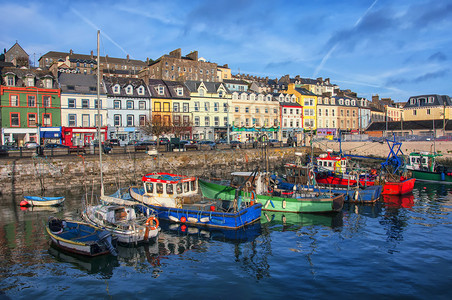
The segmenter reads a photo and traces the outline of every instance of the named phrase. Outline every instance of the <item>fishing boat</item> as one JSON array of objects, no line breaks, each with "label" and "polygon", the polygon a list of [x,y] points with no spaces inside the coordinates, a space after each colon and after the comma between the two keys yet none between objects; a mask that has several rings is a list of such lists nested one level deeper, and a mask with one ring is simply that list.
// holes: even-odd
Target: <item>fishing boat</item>
[{"label": "fishing boat", "polygon": [[[316,178],[317,183],[335,187],[365,187],[372,186],[379,184],[383,187],[381,193],[384,194],[396,195],[409,193],[414,189],[415,178],[409,178],[406,169],[401,148],[402,143],[396,142],[395,137],[393,141],[386,139],[389,149],[389,153],[387,158],[382,164],[378,175],[377,170],[373,169],[369,172],[359,172],[352,167],[348,167],[346,162],[352,157],[356,157],[356,155],[348,155],[344,157],[342,154],[332,155],[330,150],[325,154],[320,155],[317,159],[318,168]],[[332,169],[333,164],[337,167]]]},{"label": "fishing boat", "polygon": [[109,232],[99,227],[90,224],[77,221],[62,220],[52,217],[50,217],[47,223],[46,230],[50,237],[52,244],[56,247],[69,252],[87,256],[95,256],[107,254],[109,253],[115,256],[117,255],[116,248],[115,250],[116,240]]},{"label": "fishing boat", "polygon": [[302,189],[311,189],[314,191],[321,193],[329,192],[334,193],[344,194],[344,198],[345,202],[355,202],[372,203],[376,201],[380,198],[382,190],[382,186],[378,185],[372,185],[361,187],[355,184],[354,186],[350,185],[333,185],[319,184],[316,179],[314,169],[312,165],[304,162],[304,154],[297,152],[295,154],[296,158],[295,163],[291,163],[285,164],[285,178],[275,176],[271,176],[279,188],[287,190]]},{"label": "fishing boat", "polygon": [[202,226],[235,229],[237,229],[257,221],[260,219],[262,205],[258,203],[244,202],[237,198],[232,201],[224,201],[213,199],[203,199],[198,192],[198,178],[168,173],[155,173],[147,174],[142,177],[143,187],[132,187],[128,190],[130,194],[138,203],[136,207],[144,213],[150,209],[155,210],[159,219],[168,220],[174,222]]},{"label": "fishing boat", "polygon": [[65,201],[65,197],[61,196],[62,197],[51,197],[31,196],[24,196],[24,200],[20,201],[20,206],[56,206],[60,205]]},{"label": "fishing boat", "polygon": [[118,239],[118,243],[125,244],[136,244],[149,241],[157,237],[159,230],[159,220],[153,215],[142,217],[137,217],[134,207],[118,205],[101,205],[87,206],[82,213],[82,218],[87,222],[101,227],[108,231]]},{"label": "fishing boat", "polygon": [[321,213],[336,212],[341,210],[344,202],[344,195],[328,193],[321,193],[311,190],[302,190],[291,191],[279,189],[269,183],[269,180],[264,173],[255,172],[235,172],[231,174],[233,178],[230,185],[228,186],[202,180],[199,181],[200,186],[203,196],[207,198],[225,200],[230,201],[238,197],[245,202],[256,202],[263,205],[262,210],[267,211],[293,212],[296,213]]},{"label": "fishing boat", "polygon": [[437,157],[443,156],[441,154],[433,152],[411,152],[409,156],[408,162],[406,167],[411,173],[413,178],[422,181],[434,182],[441,183],[452,184],[452,170],[451,170],[437,162]]}]

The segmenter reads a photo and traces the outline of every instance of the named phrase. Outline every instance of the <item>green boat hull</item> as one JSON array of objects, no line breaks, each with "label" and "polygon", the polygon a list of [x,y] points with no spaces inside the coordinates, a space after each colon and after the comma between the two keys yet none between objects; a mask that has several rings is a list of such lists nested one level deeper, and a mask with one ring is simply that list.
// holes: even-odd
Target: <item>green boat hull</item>
[{"label": "green boat hull", "polygon": [[303,227],[317,226],[321,226],[333,228],[343,226],[342,218],[342,214],[304,214],[284,212],[280,212],[262,211],[261,218],[261,224],[270,227],[274,230],[278,231],[297,230]]},{"label": "green boat hull", "polygon": [[411,170],[413,179],[414,178],[416,178],[416,180],[423,181],[436,182],[443,183],[452,184],[452,176],[444,173],[433,172],[417,170]]},{"label": "green boat hull", "polygon": [[[256,195],[242,191],[238,193],[242,201],[254,201],[263,205],[262,210],[268,211],[281,212],[304,213],[322,213],[340,211],[343,205],[344,199],[344,195],[330,196],[328,195],[316,197],[302,198],[289,198],[267,195]],[[210,199],[217,199],[233,201],[236,196],[236,189],[232,187],[199,180],[199,183],[203,196]]]}]

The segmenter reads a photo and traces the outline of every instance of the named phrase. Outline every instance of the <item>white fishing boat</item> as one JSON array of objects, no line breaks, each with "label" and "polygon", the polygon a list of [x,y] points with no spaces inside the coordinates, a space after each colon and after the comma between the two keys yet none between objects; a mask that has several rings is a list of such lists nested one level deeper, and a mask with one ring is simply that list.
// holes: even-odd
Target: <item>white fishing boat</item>
[{"label": "white fishing boat", "polygon": [[138,217],[133,207],[130,207],[118,205],[101,205],[89,206],[88,205],[82,213],[82,217],[86,222],[103,227],[106,230],[118,239],[118,243],[127,244],[135,244],[149,241],[155,239],[160,229],[158,219],[153,215],[145,217]]}]

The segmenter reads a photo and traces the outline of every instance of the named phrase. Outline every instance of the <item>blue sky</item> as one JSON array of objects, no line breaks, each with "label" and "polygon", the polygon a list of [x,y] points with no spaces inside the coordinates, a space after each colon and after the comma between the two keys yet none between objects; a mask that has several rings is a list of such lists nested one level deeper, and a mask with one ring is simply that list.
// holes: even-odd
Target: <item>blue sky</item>
[{"label": "blue sky", "polygon": [[200,56],[220,65],[228,64],[234,74],[241,73],[278,78],[287,74],[313,78],[321,77],[328,78],[343,89],[349,89],[369,99],[376,94],[402,102],[406,102],[409,96],[434,93],[452,96],[451,46],[452,42],[452,0],[348,0],[344,1],[312,0],[265,1],[261,0],[211,0],[149,1],[139,0],[105,1],[48,0],[44,1],[0,1],[3,14],[0,19],[0,47],[8,50],[17,40],[34,61],[49,51],[68,52],[71,48],[75,53],[89,54],[92,49],[96,53],[97,29],[101,30],[101,55],[107,54],[112,57],[124,57],[128,54],[135,59],[157,58],[181,47],[183,56],[196,49]]}]

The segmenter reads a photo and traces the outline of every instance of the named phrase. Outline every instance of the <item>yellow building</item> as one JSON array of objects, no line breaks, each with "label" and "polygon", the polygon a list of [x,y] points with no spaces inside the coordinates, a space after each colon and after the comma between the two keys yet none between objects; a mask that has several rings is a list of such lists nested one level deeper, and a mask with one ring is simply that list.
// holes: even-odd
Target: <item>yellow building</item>
[{"label": "yellow building", "polygon": [[306,130],[316,130],[316,119],[317,95],[311,92],[304,88],[297,88],[294,83],[289,84],[287,90],[283,93],[291,94],[295,95],[297,99],[297,103],[301,105],[303,109],[303,114],[302,119],[303,117],[302,127]]},{"label": "yellow building", "polygon": [[431,94],[431,95],[414,96],[409,99],[405,105],[403,109],[403,121],[427,120],[440,119],[450,120],[452,115],[452,103],[450,97],[446,95]]}]

